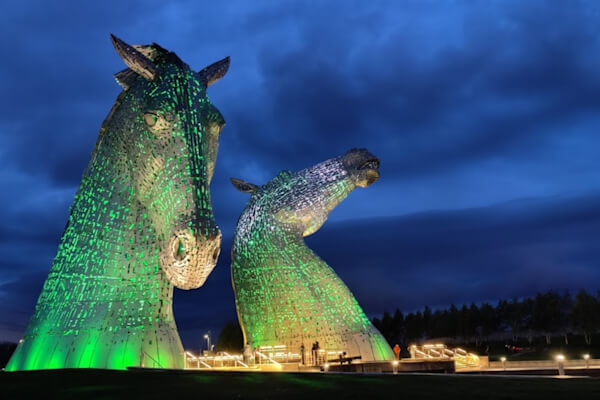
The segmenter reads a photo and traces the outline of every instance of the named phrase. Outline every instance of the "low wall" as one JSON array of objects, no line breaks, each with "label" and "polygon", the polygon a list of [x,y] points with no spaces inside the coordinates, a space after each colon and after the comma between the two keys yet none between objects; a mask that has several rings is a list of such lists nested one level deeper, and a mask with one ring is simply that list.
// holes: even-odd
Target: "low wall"
[{"label": "low wall", "polygon": [[[555,369],[559,366],[555,360],[536,360],[534,361],[507,361],[503,363],[500,361],[490,361],[488,369]],[[564,360],[563,363],[565,368],[584,368],[587,366],[595,368],[600,367],[600,359],[589,359],[586,366],[586,360],[581,359],[577,360]]]},{"label": "low wall", "polygon": [[[412,372],[448,373],[455,373],[455,368],[454,361],[450,360],[435,360],[431,361],[423,360],[414,360],[407,359],[399,361],[398,365],[398,371],[403,373]],[[341,365],[337,363],[329,363],[329,371],[348,372],[373,373],[389,372],[393,372],[393,365],[391,361],[385,362],[372,362],[347,364]]]}]

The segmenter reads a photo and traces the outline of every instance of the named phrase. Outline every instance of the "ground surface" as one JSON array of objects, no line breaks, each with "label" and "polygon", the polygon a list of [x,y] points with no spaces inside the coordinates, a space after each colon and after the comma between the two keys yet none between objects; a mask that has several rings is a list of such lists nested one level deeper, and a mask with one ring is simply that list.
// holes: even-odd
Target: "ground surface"
[{"label": "ground surface", "polygon": [[149,371],[63,370],[26,372],[0,373],[0,393],[4,399],[21,398],[48,399],[164,399],[287,399],[372,399],[376,398],[431,399],[567,399],[571,400],[600,398],[600,379],[590,378],[567,379],[440,375],[366,375],[303,373],[280,373]]}]

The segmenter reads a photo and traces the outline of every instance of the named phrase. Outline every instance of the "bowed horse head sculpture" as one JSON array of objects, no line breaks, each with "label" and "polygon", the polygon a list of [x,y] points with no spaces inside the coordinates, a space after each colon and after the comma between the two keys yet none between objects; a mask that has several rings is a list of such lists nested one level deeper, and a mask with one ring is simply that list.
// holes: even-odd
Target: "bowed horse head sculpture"
[{"label": "bowed horse head sculpture", "polygon": [[221,234],[213,217],[209,186],[214,169],[220,133],[225,121],[207,97],[206,88],[225,75],[229,65],[229,57],[195,72],[175,54],[157,45],[129,45],[111,34],[112,44],[128,68],[114,75],[123,89],[101,127],[98,139],[70,210],[70,215],[50,272],[24,336],[7,366],[7,370],[62,368],[124,368],[131,366],[183,368],[183,350],[174,320],[172,308],[173,287],[192,289],[202,285],[216,264],[220,249]]},{"label": "bowed horse head sculpture", "polygon": [[131,46],[111,34],[114,46],[128,68],[116,74],[116,79],[125,89],[126,96],[112,116],[109,130],[118,135],[126,149],[136,199],[146,209],[156,231],[160,250],[161,267],[172,284],[185,290],[201,286],[215,265],[219,254],[221,234],[214,220],[210,199],[209,185],[213,174],[218,146],[218,137],[225,122],[219,111],[208,100],[205,89],[225,75],[229,65],[228,57],[198,72],[194,72],[174,54],[155,44],[147,46]]}]

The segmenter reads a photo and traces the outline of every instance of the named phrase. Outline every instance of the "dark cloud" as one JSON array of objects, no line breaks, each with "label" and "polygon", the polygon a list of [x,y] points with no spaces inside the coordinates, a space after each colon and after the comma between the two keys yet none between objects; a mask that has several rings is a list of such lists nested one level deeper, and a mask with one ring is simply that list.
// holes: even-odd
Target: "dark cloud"
[{"label": "dark cloud", "polygon": [[8,8],[1,18],[0,35],[11,39],[0,42],[0,51],[11,60],[0,65],[0,72],[5,78],[0,83],[3,95],[0,101],[2,112],[1,122],[11,127],[4,130],[3,146],[13,150],[4,158],[22,170],[61,187],[78,185],[94,145],[101,124],[120,90],[112,75],[123,68],[123,64],[115,54],[108,37],[113,30],[120,34],[126,34],[147,18],[154,4],[143,2],[130,2],[126,5],[113,1],[95,4],[74,4],[59,1],[50,7],[43,2],[35,1],[22,6]]},{"label": "dark cloud", "polygon": [[[3,28],[6,35],[26,23],[32,28],[30,34],[4,43],[2,50],[15,56],[2,66],[5,76],[26,76],[27,79],[5,79],[4,123],[17,123],[5,145],[14,150],[10,159],[30,174],[40,174],[55,185],[77,185],[95,141],[97,130],[119,90],[110,74],[122,67],[105,36],[110,29],[130,35],[130,40],[157,41],[182,47],[183,58],[199,68],[208,61],[198,54],[198,41],[180,39],[179,28],[189,37],[199,39],[203,48],[212,54],[219,45],[234,53],[232,70],[225,81],[210,90],[229,123],[224,133],[217,179],[247,171],[250,165],[259,164],[246,179],[268,179],[283,168],[298,169],[358,146],[370,148],[394,172],[388,181],[412,177],[424,178],[491,158],[538,158],[554,140],[548,131],[551,126],[583,126],[578,135],[583,142],[600,122],[583,115],[599,107],[600,82],[595,72],[600,65],[599,48],[592,10],[585,3],[545,6],[537,1],[524,5],[516,2],[490,7],[458,3],[453,6],[384,3],[339,10],[334,4],[308,5],[292,2],[268,7],[244,7],[241,3],[235,9],[106,5],[90,7],[57,7],[47,13],[43,6],[21,10]],[[184,23],[165,33],[165,26],[179,17]],[[159,37],[141,38],[151,23]],[[205,15],[219,15],[219,24],[210,24]],[[330,15],[326,24],[321,15]]]},{"label": "dark cloud", "polygon": [[[310,154],[316,160],[331,156],[332,151],[342,152],[350,144],[362,144],[376,149],[383,161],[405,176],[424,176],[494,156],[525,152],[534,156],[544,148],[550,126],[570,123],[582,113],[600,108],[600,81],[596,72],[600,66],[600,58],[595,56],[600,48],[595,27],[584,9],[565,5],[571,17],[558,25],[546,23],[561,16],[562,8],[536,8],[536,14],[528,13],[526,7],[507,7],[493,15],[483,15],[476,6],[464,16],[465,25],[459,27],[445,21],[444,32],[459,30],[458,39],[433,51],[425,59],[417,45],[429,46],[423,38],[416,44],[408,42],[413,38],[403,25],[378,24],[380,19],[356,19],[340,29],[340,23],[312,24],[304,22],[313,19],[321,9],[302,10],[295,20],[297,40],[291,50],[275,51],[271,48],[263,49],[259,63],[263,75],[260,98],[264,101],[263,112],[236,110],[236,114],[246,115],[238,129],[243,132],[256,132],[259,126],[261,137],[268,137],[268,143],[253,140],[253,135],[239,135],[239,148],[247,148],[250,158],[260,154],[265,163],[280,165],[285,162],[299,168],[305,165],[300,155]],[[354,32],[372,32],[372,36],[379,39],[368,43],[356,43],[342,33],[350,29]],[[279,21],[282,26],[289,23],[286,10],[281,10]],[[538,142],[537,149],[528,147],[533,140]],[[267,20],[278,19],[269,14]]]},{"label": "dark cloud", "polygon": [[492,207],[451,211],[435,211],[394,218],[370,219],[327,225],[313,237],[306,238],[307,243],[334,268],[354,292],[367,311],[375,314],[398,307],[408,311],[428,305],[433,306],[527,296],[550,289],[597,289],[600,276],[596,261],[600,255],[596,240],[600,235],[599,195],[584,197],[521,201],[507,203]]},{"label": "dark cloud", "polygon": [[47,276],[48,270],[32,272],[28,272],[24,270],[19,271],[19,267],[14,265],[10,265],[12,276],[4,277],[0,276],[0,341],[17,341],[23,335],[26,325],[33,313],[37,299],[42,289],[43,284]]}]

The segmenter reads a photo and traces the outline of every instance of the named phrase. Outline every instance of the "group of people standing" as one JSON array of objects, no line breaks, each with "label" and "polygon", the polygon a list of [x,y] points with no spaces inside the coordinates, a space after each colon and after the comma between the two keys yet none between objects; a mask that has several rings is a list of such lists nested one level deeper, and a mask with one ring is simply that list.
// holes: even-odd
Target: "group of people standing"
[{"label": "group of people standing", "polygon": [[[250,364],[254,362],[259,365],[260,361],[258,352],[260,348],[259,347],[253,351],[253,350],[249,343],[246,343],[246,347],[245,345],[243,352],[244,363]],[[311,353],[310,364],[316,366],[321,365],[321,360],[319,354],[321,349],[318,340],[312,344]],[[300,347],[301,364],[306,366],[306,350],[303,342]],[[397,344],[393,347],[393,351],[396,357],[396,361],[400,359],[401,347]],[[346,360],[346,354],[344,351],[343,355],[344,356],[340,355],[340,363]]]},{"label": "group of people standing", "polygon": [[[310,360],[312,365],[320,365],[319,353],[321,349],[318,341],[317,341],[312,344],[311,353],[311,360]],[[300,348],[301,362],[302,365],[306,365],[306,351],[304,343],[302,343]]]},{"label": "group of people standing", "polygon": [[[260,350],[260,346],[253,350],[249,343],[246,343],[243,350],[243,358],[245,363],[249,365],[252,364],[260,364],[260,359],[259,354]],[[312,344],[311,352],[311,356],[309,362],[313,365],[320,365],[321,361],[319,355],[321,349],[318,340]],[[300,347],[301,363],[302,365],[306,365],[306,350],[303,342]]]}]

